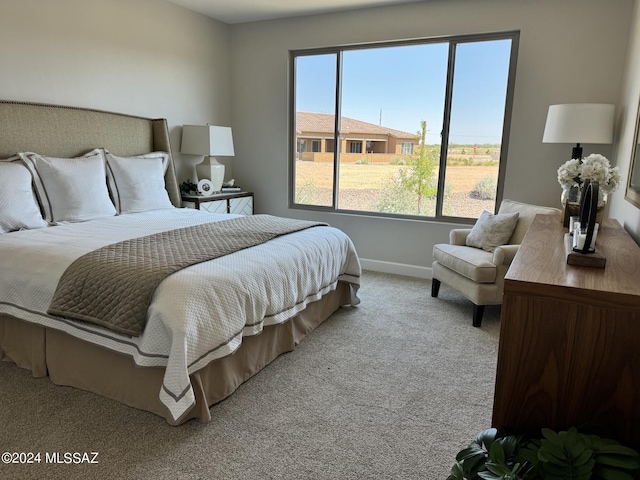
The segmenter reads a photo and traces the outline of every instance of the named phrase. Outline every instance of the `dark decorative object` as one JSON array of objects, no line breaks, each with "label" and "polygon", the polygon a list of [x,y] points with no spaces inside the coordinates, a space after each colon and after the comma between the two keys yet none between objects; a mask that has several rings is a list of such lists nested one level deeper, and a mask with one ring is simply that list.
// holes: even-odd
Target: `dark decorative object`
[{"label": "dark decorative object", "polygon": [[199,195],[198,188],[197,184],[193,183],[190,179],[187,179],[186,181],[180,184],[180,190],[182,194],[189,195]]},{"label": "dark decorative object", "polygon": [[595,252],[595,248],[591,248],[591,244],[593,239],[596,221],[599,185],[598,182],[592,182],[589,180],[585,180],[583,195],[581,200],[580,215],[580,220],[581,230],[586,230],[586,237],[582,249],[575,247],[574,246],[573,251],[586,254]]},{"label": "dark decorative object", "polygon": [[580,207],[580,229],[573,232],[573,237],[570,233],[565,236],[565,243],[567,254],[567,264],[571,265],[584,266],[603,268],[606,266],[606,257],[600,253],[598,253],[594,247],[598,228],[596,221],[598,213],[598,199],[599,183],[594,181],[585,180]]}]

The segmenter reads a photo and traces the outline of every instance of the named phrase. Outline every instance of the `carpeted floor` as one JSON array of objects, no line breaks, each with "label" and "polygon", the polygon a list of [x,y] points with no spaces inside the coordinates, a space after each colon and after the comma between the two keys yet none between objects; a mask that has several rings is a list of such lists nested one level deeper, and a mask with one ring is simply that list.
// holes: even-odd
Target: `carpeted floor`
[{"label": "carpeted floor", "polygon": [[[48,379],[33,379],[28,371],[0,361],[0,452],[42,452],[41,464],[0,466],[1,479],[371,479],[445,479],[459,449],[490,425],[499,330],[499,307],[486,307],[482,329],[471,327],[471,304],[444,284],[437,299],[430,298],[430,281],[370,272],[363,273],[360,307],[341,309],[301,343],[294,352],[282,356],[242,386],[231,397],[212,408],[213,421],[205,424],[195,421],[173,428],[159,417],[77,389],[53,385]],[[98,452],[98,464],[70,465],[45,463],[45,452]]]}]

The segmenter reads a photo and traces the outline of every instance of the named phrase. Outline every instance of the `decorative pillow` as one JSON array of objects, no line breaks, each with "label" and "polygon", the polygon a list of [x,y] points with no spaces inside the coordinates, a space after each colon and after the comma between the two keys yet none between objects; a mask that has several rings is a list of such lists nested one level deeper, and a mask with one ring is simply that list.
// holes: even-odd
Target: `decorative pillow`
[{"label": "decorative pillow", "polygon": [[491,252],[498,246],[507,244],[518,222],[519,212],[499,214],[494,215],[485,210],[480,216],[467,237],[466,241],[466,245],[482,249]]},{"label": "decorative pillow", "polygon": [[93,151],[83,157],[73,158],[62,158],[48,157],[29,152],[19,154],[33,176],[36,192],[46,220],[52,223],[77,222],[116,215],[116,211],[110,198],[106,182],[105,160],[102,152]]},{"label": "decorative pillow", "polygon": [[22,229],[33,229],[45,227],[49,225],[43,219],[32,188],[32,177],[29,171],[22,163],[3,161],[0,164],[0,234]]},{"label": "decorative pillow", "polygon": [[169,198],[165,185],[164,177],[169,161],[169,155],[161,151],[134,157],[119,157],[105,151],[107,166],[107,176],[109,188],[117,210],[119,214],[124,214],[174,208]]}]

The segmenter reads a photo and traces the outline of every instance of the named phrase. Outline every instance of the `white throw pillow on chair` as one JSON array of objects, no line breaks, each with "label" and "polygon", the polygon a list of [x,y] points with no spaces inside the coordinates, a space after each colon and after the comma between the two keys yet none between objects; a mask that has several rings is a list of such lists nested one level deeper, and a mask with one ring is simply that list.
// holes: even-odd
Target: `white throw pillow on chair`
[{"label": "white throw pillow on chair", "polygon": [[466,239],[466,245],[482,249],[491,252],[498,246],[505,245],[510,239],[517,224],[519,215],[519,212],[499,214],[494,215],[485,210],[480,216]]}]

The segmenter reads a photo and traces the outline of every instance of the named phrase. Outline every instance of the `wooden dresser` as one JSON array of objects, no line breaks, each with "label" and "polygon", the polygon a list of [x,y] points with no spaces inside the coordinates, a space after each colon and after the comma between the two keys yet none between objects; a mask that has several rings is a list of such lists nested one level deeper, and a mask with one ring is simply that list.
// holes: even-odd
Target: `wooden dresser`
[{"label": "wooden dresser", "polygon": [[606,268],[598,268],[567,265],[563,236],[567,231],[557,217],[538,215],[529,230],[505,278],[492,425],[516,433],[539,433],[541,426],[559,430],[591,423],[597,433],[614,438],[635,448],[640,448],[640,249],[616,220],[605,220],[598,233],[596,250],[606,256]]}]

